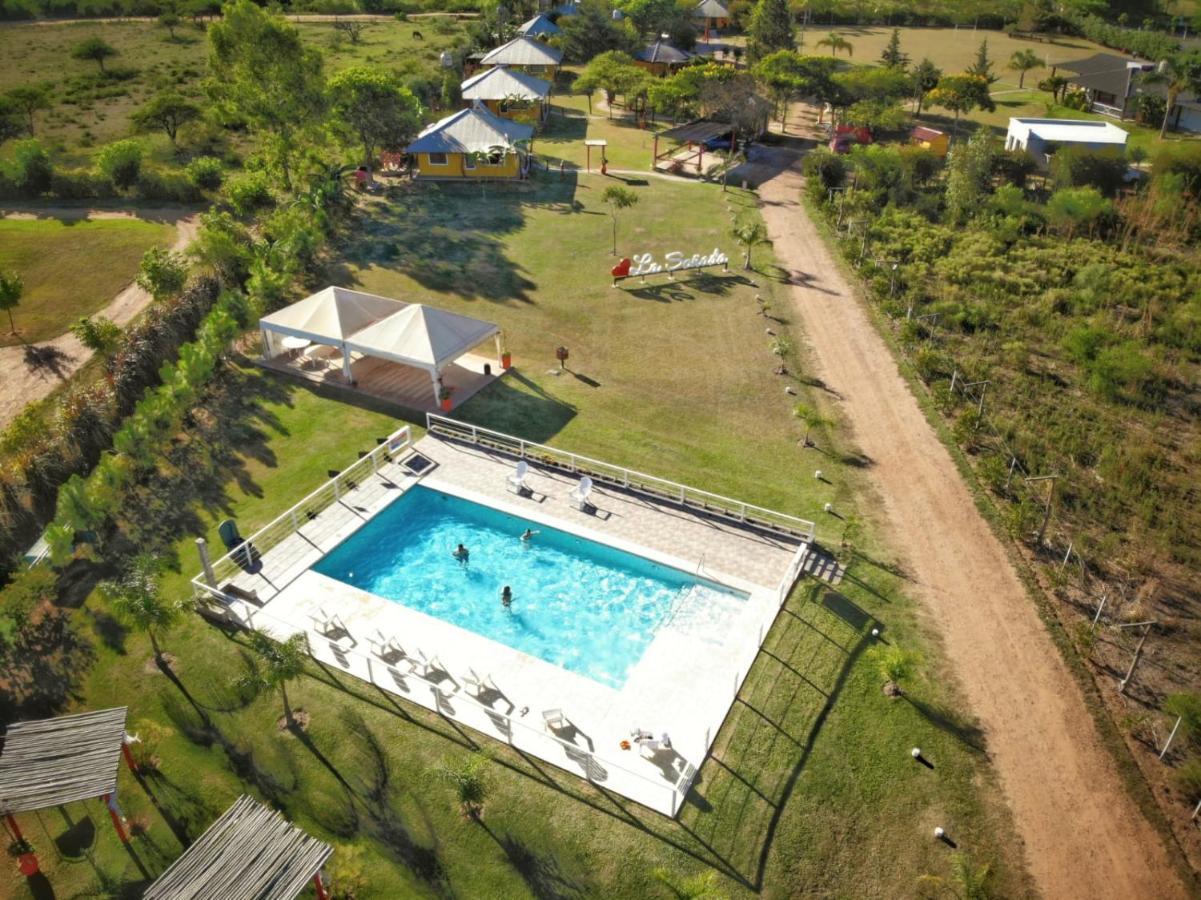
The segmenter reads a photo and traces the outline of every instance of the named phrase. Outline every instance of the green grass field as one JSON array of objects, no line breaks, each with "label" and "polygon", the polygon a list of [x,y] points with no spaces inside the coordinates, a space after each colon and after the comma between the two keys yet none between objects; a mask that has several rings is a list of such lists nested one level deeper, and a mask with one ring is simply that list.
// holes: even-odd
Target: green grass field
[{"label": "green grass field", "polygon": [[[130,135],[130,114],[156,91],[169,87],[188,95],[199,96],[206,73],[207,44],[204,32],[191,24],[178,27],[176,40],[171,41],[165,29],[148,22],[57,23],[53,24],[0,23],[0,92],[20,84],[50,82],[55,93],[54,109],[39,113],[36,136],[54,150],[56,157],[67,164],[85,164],[93,147]],[[437,62],[440,51],[450,46],[462,28],[449,18],[444,26],[427,18],[417,24],[392,21],[367,23],[359,44],[352,43],[326,23],[301,22],[296,25],[305,41],[324,50],[328,74],[354,64],[370,63],[405,74]],[[109,70],[130,70],[129,78],[100,78],[95,63],[70,59],[71,46],[92,35],[99,36],[117,48],[120,54],[108,62]],[[143,138],[161,160],[173,156],[165,135],[155,134]],[[419,40],[412,36],[416,29],[424,36]]]},{"label": "green grass field", "polygon": [[[420,186],[367,206],[330,274],[332,281],[465,312],[502,323],[517,370],[455,411],[463,418],[801,515],[817,516],[826,499],[863,518],[869,529],[836,593],[812,582],[799,585],[773,628],[677,822],[670,821],[532,758],[517,754],[430,713],[316,665],[289,693],[313,718],[303,739],[278,730],[279,696],[250,694],[233,685],[249,659],[241,640],[192,618],[163,642],[177,660],[174,678],[154,669],[144,637],[126,632],[93,596],[81,616],[97,643],[95,663],[79,686],[78,707],[129,704],[133,729],[157,742],[162,772],[141,782],[123,772],[120,800],[143,834],[122,851],[97,804],[68,809],[75,822],[86,813],[97,832],[88,850],[52,848],[69,827],[58,811],[21,818],[58,896],[130,889],[163,869],[239,793],[249,790],[338,847],[334,877],[365,882],[357,897],[681,897],[652,876],[662,866],[676,883],[712,870],[716,897],[908,897],[920,873],[946,873],[952,851],[929,836],[941,824],[975,860],[995,863],[999,895],[1021,896],[1029,887],[975,726],[962,714],[936,647],[888,554],[873,541],[854,448],[837,429],[818,437],[822,450],[801,450],[786,383],[808,402],[823,403],[801,379],[772,375],[771,330],[801,340],[784,315],[767,320],[757,313],[756,293],[785,306],[768,246],[756,248],[751,284],[739,271],[617,289],[608,286],[610,221],[599,201],[601,177],[510,186]],[[236,369],[194,418],[216,442],[178,441],[147,497],[171,495],[178,571],[164,587],[181,592],[196,567],[193,537],[230,515],[249,533],[368,448],[396,421],[249,367]],[[620,220],[621,250],[736,250],[727,234],[731,214],[752,215],[750,196],[707,185],[658,182],[634,187],[641,201]],[[436,767],[462,757],[478,743],[493,752],[492,789],[481,824],[463,820]],[[883,697],[880,676],[864,655],[874,623],[889,641],[921,651],[925,659],[905,701]],[[550,376],[557,344],[571,348],[570,373]],[[820,534],[836,548],[842,529],[825,516]],[[926,770],[908,757],[916,744],[937,766]],[[195,457],[212,467],[192,472],[184,461]],[[819,465],[833,484],[811,478]]]},{"label": "green grass field", "polygon": [[143,253],[152,246],[170,246],[176,230],[170,224],[134,219],[94,219],[82,221],[0,219],[0,269],[15,271],[24,279],[24,293],[19,306],[13,313],[19,335],[10,335],[6,315],[0,333],[0,346],[46,340],[64,333],[78,317],[91,315],[106,306],[135,276]]}]

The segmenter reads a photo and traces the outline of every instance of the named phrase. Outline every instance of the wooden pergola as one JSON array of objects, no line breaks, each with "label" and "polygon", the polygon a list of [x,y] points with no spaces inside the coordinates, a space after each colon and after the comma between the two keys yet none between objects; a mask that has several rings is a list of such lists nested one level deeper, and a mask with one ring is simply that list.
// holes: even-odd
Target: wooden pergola
[{"label": "wooden pergola", "polygon": [[47,719],[13,723],[4,732],[0,749],[0,809],[15,840],[25,841],[14,814],[95,798],[104,800],[117,833],[123,843],[128,842],[116,796],[119,763],[123,753],[131,769],[136,768],[125,742],[127,709],[123,707]]},{"label": "wooden pergola", "polygon": [[[681,169],[694,164],[697,175],[702,174],[705,152],[705,142],[728,134],[736,129],[734,125],[706,120],[696,120],[655,134],[653,140],[651,169]],[[668,143],[668,149],[660,153],[659,144],[661,139]],[[681,154],[681,145],[686,145],[686,151]]]},{"label": "wooden pergola", "polygon": [[319,900],[327,897],[319,872],[333,852],[332,846],[311,837],[277,813],[244,794],[144,892],[144,900],[180,900],[184,898],[220,898],[224,900],[293,900],[312,881]]}]

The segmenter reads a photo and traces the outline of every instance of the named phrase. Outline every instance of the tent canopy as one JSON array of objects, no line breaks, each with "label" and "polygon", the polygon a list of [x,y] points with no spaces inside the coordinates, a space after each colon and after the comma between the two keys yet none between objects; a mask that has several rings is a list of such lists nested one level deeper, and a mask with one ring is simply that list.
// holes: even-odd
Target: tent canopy
[{"label": "tent canopy", "polygon": [[346,350],[436,372],[440,368],[500,331],[498,325],[420,304],[412,304],[401,311],[365,329],[346,341]]},{"label": "tent canopy", "polygon": [[389,298],[338,287],[330,286],[300,301],[261,319],[260,327],[268,331],[340,346],[345,339],[372,324],[405,308],[406,304]]}]

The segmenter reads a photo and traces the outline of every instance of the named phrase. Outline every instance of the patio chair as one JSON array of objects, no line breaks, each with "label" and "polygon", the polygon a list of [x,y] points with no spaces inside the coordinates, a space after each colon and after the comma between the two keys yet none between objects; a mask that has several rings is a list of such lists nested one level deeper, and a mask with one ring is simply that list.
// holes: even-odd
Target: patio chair
[{"label": "patio chair", "polygon": [[543,711],[544,726],[549,730],[553,732],[565,731],[572,728],[572,723],[564,714],[562,709],[551,709]]},{"label": "patio chair", "polygon": [[530,491],[530,488],[525,484],[525,480],[528,474],[529,466],[527,461],[522,460],[517,463],[515,471],[506,477],[506,485],[509,491],[520,495]]},{"label": "patio chair", "polygon": [[579,481],[577,485],[572,491],[569,496],[569,500],[575,507],[581,511],[587,511],[590,505],[589,498],[593,488],[593,481],[589,476],[585,475]]},{"label": "patio chair", "polygon": [[428,656],[418,648],[416,651],[416,657],[412,658],[414,670],[419,672],[420,676],[427,677],[434,672],[447,673],[446,667],[441,662],[436,655]]},{"label": "patio chair", "polygon": [[481,677],[473,668],[468,668],[468,676],[464,676],[463,681],[472,691],[474,696],[477,700],[483,695],[487,693],[500,693],[500,691],[490,675],[485,675]]},{"label": "patio chair", "polygon": [[314,623],[314,630],[322,636],[333,641],[339,640],[343,637],[349,639],[352,645],[358,644],[347,627],[337,614],[329,614],[324,609],[319,607],[316,614],[308,614]]},{"label": "patio chair", "polygon": [[403,648],[394,638],[385,636],[382,631],[377,629],[375,638],[368,638],[373,653],[385,663],[391,665],[400,660],[408,658]]},{"label": "patio chair", "polygon": [[234,560],[244,569],[252,572],[257,570],[260,563],[261,555],[255,546],[244,539],[240,534],[236,521],[227,518],[218,525],[218,533],[227,551],[231,553]]},{"label": "patio chair", "polygon": [[640,755],[644,758],[654,760],[662,745],[660,741],[653,739],[639,741],[639,747]]}]

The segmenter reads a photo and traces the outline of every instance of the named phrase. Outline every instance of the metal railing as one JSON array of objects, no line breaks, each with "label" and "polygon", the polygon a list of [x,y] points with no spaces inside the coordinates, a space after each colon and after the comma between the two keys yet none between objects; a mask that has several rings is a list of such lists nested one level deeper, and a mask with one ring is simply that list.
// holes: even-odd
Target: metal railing
[{"label": "metal railing", "polygon": [[405,426],[387,437],[384,441],[264,526],[245,538],[244,542],[212,563],[211,567],[216,585],[209,585],[206,581],[207,573],[202,572],[192,579],[195,588],[220,600],[227,599],[225,594],[215,587],[230,580],[252,562],[251,555],[260,557],[284,540],[299,531],[302,526],[316,518],[319,513],[338,502],[362,481],[378,472],[381,465],[399,456],[411,447],[413,443],[410,426]]},{"label": "metal railing", "polygon": [[788,598],[793,586],[799,577],[809,551],[809,544],[806,543],[797,548],[781,581],[777,590],[777,604],[781,609]]},{"label": "metal railing", "polygon": [[[682,770],[673,769],[674,780],[638,772],[613,760],[612,755],[600,757],[593,750],[560,737],[540,725],[541,714],[532,723],[519,717],[520,699],[500,695],[513,710],[498,709],[472,696],[464,687],[466,670],[459,672],[453,665],[439,671],[449,677],[436,684],[397,662],[390,662],[316,632],[312,627],[290,622],[246,604],[245,619],[237,615],[224,603],[210,612],[239,627],[264,631],[280,641],[296,633],[305,633],[310,657],[321,663],[336,666],[340,671],[470,727],[484,735],[534,755],[575,776],[629,798],[674,818],[696,775],[697,767],[686,761]],[[563,710],[570,720],[571,709]],[[741,679],[735,679],[736,690]]]},{"label": "metal railing", "polygon": [[427,430],[432,433],[490,448],[545,466],[575,474],[588,475],[596,483],[618,487],[743,524],[812,542],[815,536],[815,526],[813,522],[647,474],[432,413],[427,413]]}]

